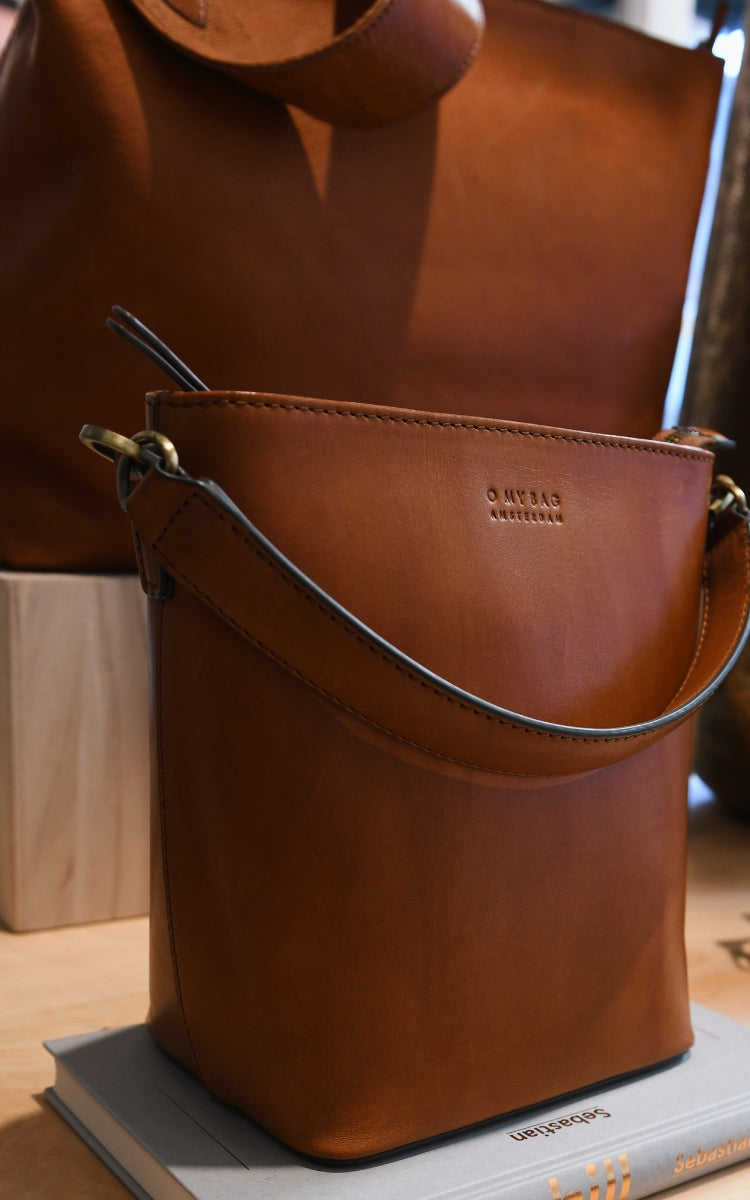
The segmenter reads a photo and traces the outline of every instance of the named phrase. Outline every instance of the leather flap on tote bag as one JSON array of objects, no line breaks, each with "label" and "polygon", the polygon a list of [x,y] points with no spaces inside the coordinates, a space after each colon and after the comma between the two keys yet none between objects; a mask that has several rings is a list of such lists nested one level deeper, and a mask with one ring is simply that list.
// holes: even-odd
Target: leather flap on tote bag
[{"label": "leather flap on tote bag", "polygon": [[[374,125],[407,116],[450,89],[467,70],[478,50],[485,22],[481,0],[359,0],[336,4],[329,0],[253,0],[253,4],[234,0],[130,0],[155,29],[176,46],[258,90],[335,124]],[[333,33],[332,25],[341,23],[341,30]]]},{"label": "leather flap on tote bag", "polygon": [[271,542],[317,584],[377,634],[440,677],[487,701],[549,721],[589,727],[618,726],[651,718],[673,702],[696,646],[712,454],[689,447],[421,412],[253,394],[203,393],[152,396],[150,422],[176,442],[187,470],[215,479]]}]

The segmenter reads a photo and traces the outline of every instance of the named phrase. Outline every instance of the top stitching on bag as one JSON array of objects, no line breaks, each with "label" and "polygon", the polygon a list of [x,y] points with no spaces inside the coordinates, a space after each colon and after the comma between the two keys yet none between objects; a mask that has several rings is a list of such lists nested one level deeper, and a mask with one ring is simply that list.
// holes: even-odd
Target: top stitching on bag
[{"label": "top stitching on bag", "polygon": [[331,416],[387,423],[413,425],[428,427],[462,429],[567,442],[677,457],[691,461],[707,461],[710,452],[695,448],[691,451],[673,445],[661,444],[647,446],[578,434],[556,433],[516,428],[490,426],[452,419],[441,420],[413,417],[399,417],[385,414],[365,413],[343,409],[323,409],[303,404],[282,404],[275,402],[258,402],[236,399],[213,399],[199,402],[160,400],[153,401],[155,410],[161,408],[245,407],[270,410],[303,412],[318,416]]}]

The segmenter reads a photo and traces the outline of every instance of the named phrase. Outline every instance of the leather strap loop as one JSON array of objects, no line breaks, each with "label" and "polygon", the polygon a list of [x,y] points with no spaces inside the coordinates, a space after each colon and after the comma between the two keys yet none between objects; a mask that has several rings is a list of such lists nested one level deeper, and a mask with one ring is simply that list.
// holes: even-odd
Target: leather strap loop
[{"label": "leather strap loop", "polygon": [[[228,0],[130,0],[150,24],[172,44],[263,93],[296,106],[329,123],[349,125],[376,125],[407,116],[443,94],[466,72],[478,50],[485,24],[481,0],[374,0],[344,32],[287,57],[300,35],[299,11],[291,4],[288,18],[283,18],[285,0],[273,0],[276,12],[264,14],[260,4],[241,4]],[[272,46],[284,45],[281,58],[266,58],[270,27],[281,29]]]},{"label": "leather strap loop", "polygon": [[746,523],[729,515],[706,558],[705,624],[684,681],[668,710],[643,723],[617,728],[574,728],[517,714],[465,692],[407,656],[366,627],[302,573],[255,528],[215,483],[171,475],[152,467],[129,496],[126,504],[142,548],[237,632],[332,703],[395,738],[452,762],[496,773],[541,776],[577,774],[616,762],[653,743],[696,711],[721,682],[736,661],[750,633],[750,540]]}]

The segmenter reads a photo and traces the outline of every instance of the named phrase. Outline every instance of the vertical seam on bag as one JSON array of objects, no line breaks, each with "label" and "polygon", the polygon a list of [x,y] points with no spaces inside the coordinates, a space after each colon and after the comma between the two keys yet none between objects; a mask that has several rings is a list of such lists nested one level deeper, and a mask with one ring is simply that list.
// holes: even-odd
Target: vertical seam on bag
[{"label": "vertical seam on bag", "polygon": [[[746,597],[741,616],[732,640],[736,644],[747,619],[748,609],[750,605],[750,548],[746,538],[743,542],[743,555],[746,583]],[[711,590],[708,581],[708,574],[704,570],[704,610],[701,634],[694,655],[696,659],[702,648],[706,637],[709,609],[711,603],[710,594]],[[691,676],[687,677],[665,711],[669,711],[689,685]],[[721,542],[709,552],[713,559],[721,548]]]},{"label": "vertical seam on bag", "polygon": [[141,579],[143,590],[148,597],[154,598],[158,598],[159,592],[159,581],[151,579],[148,574],[142,539],[139,533],[135,532],[134,543],[136,561]]},{"label": "vertical seam on bag", "polygon": [[[700,633],[692,654],[693,660],[693,667],[700,657],[707,636],[709,615],[711,607],[711,590],[707,572],[704,568],[703,575],[703,609]],[[663,711],[665,713],[677,706],[680,698],[689,688],[695,670],[690,670],[679,688]]]},{"label": "vertical seam on bag", "polygon": [[165,602],[161,601],[159,605],[158,630],[157,703],[158,718],[157,725],[157,750],[160,815],[160,826],[162,846],[162,864],[167,914],[167,922],[173,978],[178,1005],[187,1041],[194,1061],[196,1074],[204,1082],[195,1047],[191,1035],[186,1013],[181,983],[173,915],[169,861],[167,849],[166,792],[166,779],[164,766],[163,687],[164,668],[163,659]]}]

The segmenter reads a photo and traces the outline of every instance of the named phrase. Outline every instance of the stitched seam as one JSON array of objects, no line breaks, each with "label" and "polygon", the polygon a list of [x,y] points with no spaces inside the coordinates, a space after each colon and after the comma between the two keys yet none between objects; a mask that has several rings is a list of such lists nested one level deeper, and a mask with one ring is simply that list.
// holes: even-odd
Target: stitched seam
[{"label": "stitched seam", "polygon": [[[750,543],[746,536],[743,540],[743,555],[745,567],[746,582],[745,593],[745,600],[741,617],[737,626],[736,632],[733,638],[733,644],[736,644],[744,627],[750,605]],[[710,552],[712,556],[718,552],[719,546],[713,548]]]},{"label": "stitched seam", "polygon": [[201,401],[197,403],[186,401],[155,401],[155,411],[162,407],[175,408],[242,407],[288,412],[302,412],[317,416],[329,416],[379,422],[441,428],[464,429],[487,433],[511,435],[589,445],[610,449],[616,449],[681,458],[690,461],[701,461],[700,455],[708,456],[710,452],[693,449],[690,451],[666,444],[647,446],[583,435],[491,426],[450,418],[438,420],[414,417],[399,417],[385,414],[367,413],[344,409],[322,409],[306,404],[285,404],[269,401],[261,402],[231,398]]},{"label": "stitched seam", "polygon": [[162,844],[162,865],[165,890],[168,929],[174,984],[185,1033],[194,1061],[196,1072],[201,1080],[205,1082],[191,1034],[187,1018],[181,982],[174,925],[167,843],[166,798],[166,779],[164,762],[163,689],[164,602],[161,602],[159,612],[158,635],[158,681],[157,686],[158,738],[158,769],[160,808],[160,821]]},{"label": "stitched seam", "polygon": [[136,532],[134,538],[134,545],[136,560],[142,586],[147,595],[150,582],[147,578],[141,540],[140,535]]},{"label": "stitched seam", "polygon": [[707,573],[704,569],[703,576],[703,609],[700,635],[692,657],[692,666],[682,684],[664,711],[668,712],[670,708],[677,706],[680,698],[690,685],[691,679],[694,674],[694,669],[702,651],[707,636],[709,613],[711,606],[711,597]]},{"label": "stitched seam", "polygon": [[136,533],[134,539],[136,560],[140,576],[143,589],[146,595],[152,598],[157,597],[159,592],[159,580],[155,581],[149,578],[146,566],[146,559],[143,550],[143,544],[140,534]]},{"label": "stitched seam", "polygon": [[[593,746],[601,740],[582,736],[555,733],[526,727],[490,713],[483,712],[422,679],[408,668],[395,661],[318,600],[271,558],[225,514],[219,511],[202,496],[193,493],[176,510],[154,542],[154,550],[159,552],[172,573],[199,595],[235,629],[315,690],[355,715],[397,738],[435,755],[468,766],[478,765],[451,758],[409,739],[382,725],[323,688],[257,639],[206,593],[180,571],[160,546],[171,525],[178,520],[190,503],[197,500],[214,516],[218,516],[243,543],[267,566],[273,570],[306,601],[387,665],[442,700],[455,706],[476,717],[518,732],[551,740]],[[648,731],[642,733],[622,735],[605,739],[608,744],[637,741],[650,735]]]},{"label": "stitched seam", "polygon": [[[743,540],[743,555],[746,579],[745,598],[741,615],[732,638],[732,645],[736,646],[745,624],[750,606],[750,542],[746,536]],[[707,621],[710,598],[707,580],[704,586],[705,602],[703,627],[696,653],[701,649],[707,633]],[[709,554],[713,559],[721,548],[720,544],[710,549]],[[672,704],[676,701],[689,682],[689,677],[680,689]]]}]

